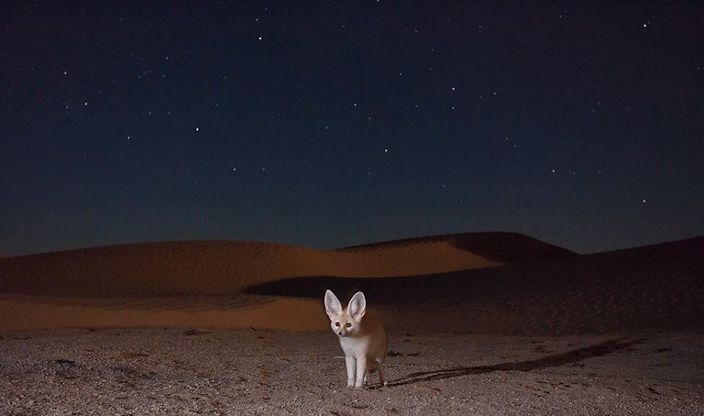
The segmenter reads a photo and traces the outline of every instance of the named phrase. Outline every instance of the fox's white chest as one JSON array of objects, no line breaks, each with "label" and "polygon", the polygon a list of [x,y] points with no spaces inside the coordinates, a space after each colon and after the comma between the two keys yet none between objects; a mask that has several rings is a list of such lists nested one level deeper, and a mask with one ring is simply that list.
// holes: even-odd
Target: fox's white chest
[{"label": "fox's white chest", "polygon": [[359,357],[367,356],[369,352],[369,341],[367,338],[357,337],[341,337],[340,342],[341,346],[346,356],[350,356]]}]

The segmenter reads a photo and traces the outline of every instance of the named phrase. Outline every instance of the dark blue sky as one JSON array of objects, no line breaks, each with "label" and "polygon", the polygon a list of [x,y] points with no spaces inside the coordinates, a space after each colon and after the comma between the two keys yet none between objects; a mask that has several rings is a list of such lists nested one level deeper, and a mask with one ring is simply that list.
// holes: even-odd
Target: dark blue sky
[{"label": "dark blue sky", "polygon": [[201,239],[261,240],[325,248],[422,235],[478,231],[514,231],[524,233],[583,253],[659,242],[704,234],[704,2],[663,6],[652,2],[565,2],[561,4],[475,2],[261,2],[15,2],[0,5],[2,29],[0,83],[0,253],[11,255],[142,241]]}]

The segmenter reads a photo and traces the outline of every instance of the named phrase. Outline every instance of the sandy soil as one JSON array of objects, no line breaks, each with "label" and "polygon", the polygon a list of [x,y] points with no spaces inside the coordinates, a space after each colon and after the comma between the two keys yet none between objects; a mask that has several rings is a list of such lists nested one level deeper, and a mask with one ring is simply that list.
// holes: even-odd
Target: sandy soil
[{"label": "sandy soil", "polygon": [[0,415],[222,414],[226,415],[249,414],[306,414],[337,415],[398,414],[446,415],[453,414],[516,415],[568,414],[573,415],[694,415],[704,413],[704,333],[649,333],[582,335],[558,337],[391,333],[386,369],[391,381],[389,387],[358,390],[345,388],[344,364],[336,337],[330,332],[284,332],[183,329],[68,329],[39,331],[0,332]]}]

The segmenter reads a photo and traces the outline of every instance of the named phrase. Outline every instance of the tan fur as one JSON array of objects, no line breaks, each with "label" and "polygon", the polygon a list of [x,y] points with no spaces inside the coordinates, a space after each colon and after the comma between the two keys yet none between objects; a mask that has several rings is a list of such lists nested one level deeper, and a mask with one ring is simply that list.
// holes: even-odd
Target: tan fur
[{"label": "tan fur", "polygon": [[380,381],[383,385],[387,384],[382,366],[386,353],[388,341],[386,331],[380,322],[366,315],[366,298],[362,292],[357,292],[349,302],[347,307],[343,310],[339,300],[332,291],[327,290],[325,296],[325,304],[326,312],[331,321],[331,329],[338,335],[340,343],[345,355],[347,374],[347,387],[361,388],[367,382],[368,374],[374,371],[378,371]]}]

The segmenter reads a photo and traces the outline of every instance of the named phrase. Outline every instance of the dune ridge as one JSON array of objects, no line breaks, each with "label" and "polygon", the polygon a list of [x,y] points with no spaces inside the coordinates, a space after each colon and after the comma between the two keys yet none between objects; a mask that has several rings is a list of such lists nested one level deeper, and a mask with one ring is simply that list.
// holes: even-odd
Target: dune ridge
[{"label": "dune ridge", "polygon": [[101,296],[214,295],[238,293],[243,287],[284,278],[311,276],[372,277],[404,276],[445,272],[495,266],[512,262],[575,255],[570,252],[526,236],[508,233],[479,233],[382,243],[378,245],[336,250],[318,250],[272,243],[225,241],[200,241],[145,243],[81,249],[0,259],[0,293],[73,296]]},{"label": "dune ridge", "polygon": [[547,243],[523,234],[507,232],[478,232],[474,233],[462,233],[417,237],[359,245],[351,246],[337,249],[337,251],[352,252],[365,252],[443,242],[449,242],[454,246],[477,254],[488,259],[503,263],[513,263],[538,259],[558,258],[575,256],[576,254],[564,248]]}]

